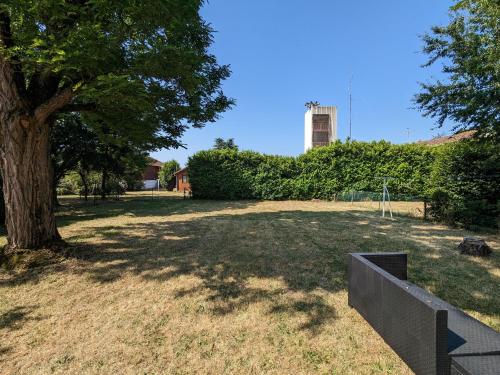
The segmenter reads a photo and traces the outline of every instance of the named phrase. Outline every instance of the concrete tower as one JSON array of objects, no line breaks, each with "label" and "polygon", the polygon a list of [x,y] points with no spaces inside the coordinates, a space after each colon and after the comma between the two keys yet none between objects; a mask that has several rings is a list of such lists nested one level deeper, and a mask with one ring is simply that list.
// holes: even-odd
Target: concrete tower
[{"label": "concrete tower", "polygon": [[305,114],[305,123],[304,152],[306,152],[310,149],[315,147],[326,146],[337,139],[337,110],[335,106],[312,106]]}]

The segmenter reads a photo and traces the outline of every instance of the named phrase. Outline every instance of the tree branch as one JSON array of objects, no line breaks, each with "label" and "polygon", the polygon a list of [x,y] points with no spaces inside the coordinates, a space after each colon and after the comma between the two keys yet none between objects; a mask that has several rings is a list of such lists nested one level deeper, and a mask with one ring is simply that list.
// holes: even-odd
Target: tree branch
[{"label": "tree branch", "polygon": [[67,88],[60,91],[53,96],[45,102],[40,105],[35,109],[34,114],[37,123],[41,123],[45,122],[50,115],[59,110],[65,106],[70,103],[74,96],[73,90],[71,88]]},{"label": "tree branch", "polygon": [[96,103],[77,103],[73,104],[68,104],[61,108],[59,112],[83,112],[94,111],[98,108],[97,107]]},{"label": "tree branch", "polygon": [[59,75],[54,73],[50,71],[35,71],[32,75],[30,81],[28,85],[27,96],[30,101],[32,108],[36,108],[39,105],[43,103],[53,96],[60,90],[59,86],[61,79]]}]

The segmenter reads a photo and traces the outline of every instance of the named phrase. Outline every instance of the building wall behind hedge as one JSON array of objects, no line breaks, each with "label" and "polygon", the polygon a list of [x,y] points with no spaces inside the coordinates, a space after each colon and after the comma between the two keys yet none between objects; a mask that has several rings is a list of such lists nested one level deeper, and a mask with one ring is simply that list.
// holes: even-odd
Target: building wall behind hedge
[{"label": "building wall behind hedge", "polygon": [[220,150],[201,151],[191,157],[188,164],[190,179],[194,197],[209,199],[269,199],[273,200],[284,199],[334,199],[337,194],[351,190],[381,191],[382,181],[375,177],[384,176],[395,177],[390,183],[390,192],[397,194],[421,195],[429,178],[435,153],[431,147],[413,144],[405,145],[393,145],[387,142],[353,142],[343,143],[339,141],[326,147],[316,148],[298,157],[266,155],[248,151]]}]

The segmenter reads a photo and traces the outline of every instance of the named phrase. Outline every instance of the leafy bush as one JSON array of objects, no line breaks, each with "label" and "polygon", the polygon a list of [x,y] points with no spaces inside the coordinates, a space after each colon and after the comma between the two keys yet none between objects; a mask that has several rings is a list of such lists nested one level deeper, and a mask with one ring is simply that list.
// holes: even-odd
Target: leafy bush
[{"label": "leafy bush", "polygon": [[126,185],[127,187],[127,191],[139,191],[143,190],[144,186],[144,181],[142,180],[142,176],[138,176],[129,174],[123,176],[123,181]]},{"label": "leafy bush", "polygon": [[212,199],[334,199],[338,194],[350,190],[359,190],[380,191],[383,183],[377,176],[393,176],[389,187],[393,193],[410,194],[418,195],[423,192],[430,173],[435,154],[431,148],[419,145],[393,145],[387,142],[355,142],[341,143],[340,141],[326,147],[316,148],[296,158],[292,157],[265,155],[248,151],[240,152],[233,150],[216,150],[202,151],[192,156],[188,163],[190,179],[194,197]]},{"label": "leafy bush", "polygon": [[296,158],[292,157],[265,155],[249,151],[239,152],[235,150],[216,150],[202,151],[190,157],[188,165],[193,196],[197,198],[218,199],[347,199],[350,191],[378,192],[382,190],[382,180],[376,177],[388,176],[393,178],[388,182],[392,198],[405,200],[425,197],[430,201],[429,215],[437,220],[468,227],[481,226],[498,227],[497,219],[500,213],[498,198],[500,194],[500,150],[497,144],[486,144],[473,139],[435,147],[415,144],[393,145],[387,142],[337,142],[326,147],[316,148]]},{"label": "leafy bush", "polygon": [[252,182],[253,184],[252,189],[254,196],[258,198],[272,200],[291,199],[300,198],[301,194],[297,192],[297,183],[295,179],[300,172],[296,158],[291,157],[275,156],[264,156],[262,161],[257,168]]},{"label": "leafy bush", "polygon": [[193,197],[208,199],[248,199],[257,198],[253,190],[254,184],[254,178],[258,167],[265,160],[266,156],[253,152],[247,151],[239,152],[233,149],[224,149],[220,150],[215,150],[201,151],[189,158],[188,164],[190,181]]},{"label": "leafy bush", "polygon": [[302,172],[300,177],[301,185],[300,190],[306,192],[301,196],[305,199],[315,198],[324,199],[333,199],[340,193],[351,190],[364,191],[382,191],[382,181],[380,177],[386,176],[394,178],[389,181],[389,190],[394,194],[402,194],[421,195],[424,190],[431,168],[434,159],[433,150],[428,147],[414,144],[400,145],[394,145],[384,141],[367,143],[363,142],[351,142],[343,143],[339,141],[327,147],[315,148],[297,158]]},{"label": "leafy bush", "polygon": [[180,169],[180,164],[175,160],[169,160],[171,161],[164,162],[161,168],[159,173],[160,185],[167,190],[174,190],[175,186],[176,179],[175,178],[174,173]]},{"label": "leafy bush", "polygon": [[71,172],[66,175],[59,183],[57,187],[57,195],[66,195],[79,194],[82,185],[80,177],[77,172]]},{"label": "leafy bush", "polygon": [[432,170],[429,189],[430,205],[429,214],[436,219],[453,225],[458,224],[468,228],[483,227],[498,227],[500,186],[500,148],[498,144],[480,142],[474,139],[440,146],[437,151],[437,157]]},{"label": "leafy bush", "polygon": [[[79,174],[75,172],[71,172],[61,180],[57,188],[58,195],[78,194],[83,196],[84,185]],[[106,195],[123,195],[127,189],[127,182],[123,177],[112,175],[107,177],[106,186]],[[92,195],[101,195],[101,173],[93,172],[88,175],[89,193]]]}]

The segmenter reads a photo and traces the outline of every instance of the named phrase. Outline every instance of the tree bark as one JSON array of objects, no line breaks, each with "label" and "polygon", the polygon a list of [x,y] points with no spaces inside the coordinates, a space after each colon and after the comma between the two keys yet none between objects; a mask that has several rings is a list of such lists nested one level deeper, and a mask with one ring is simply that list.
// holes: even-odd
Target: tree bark
[{"label": "tree bark", "polygon": [[57,191],[58,181],[54,181],[52,186],[53,186],[52,190],[53,204],[55,208],[60,207],[61,205],[58,199]]},{"label": "tree bark", "polygon": [[47,121],[41,122],[21,109],[18,111],[0,111],[0,164],[2,171],[6,216],[5,220],[8,238],[7,252],[22,249],[35,249],[47,246],[61,239],[57,229],[54,208],[51,167],[49,153],[49,125]]},{"label": "tree bark", "polygon": [[104,200],[106,199],[106,190],[107,176],[108,176],[106,168],[105,170],[104,168],[102,172],[101,187],[101,199]]},{"label": "tree bark", "polygon": [[60,239],[56,224],[52,191],[53,176],[49,154],[49,118],[63,107],[70,104],[75,94],[72,86],[68,84],[60,87],[61,77],[53,73],[46,74],[44,80],[37,71],[32,76],[27,88],[21,60],[14,54],[4,54],[4,48],[9,49],[15,47],[7,8],[0,6],[0,168],[2,172],[7,234],[8,242],[4,252],[14,252],[19,249],[35,249],[44,247]]},{"label": "tree bark", "polygon": [[87,176],[85,172],[79,171],[79,174],[83,184],[83,192],[85,201],[89,200],[88,199],[89,190]]}]

